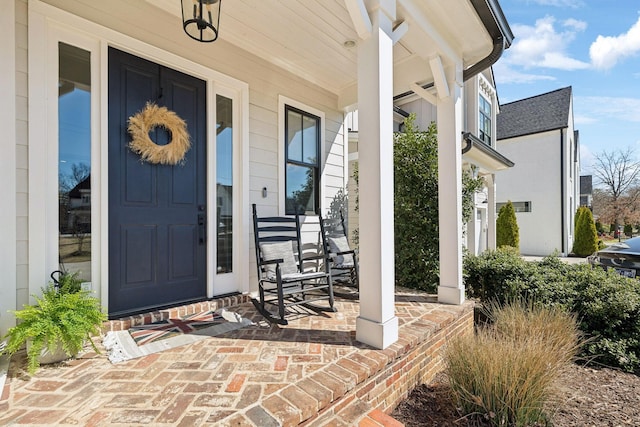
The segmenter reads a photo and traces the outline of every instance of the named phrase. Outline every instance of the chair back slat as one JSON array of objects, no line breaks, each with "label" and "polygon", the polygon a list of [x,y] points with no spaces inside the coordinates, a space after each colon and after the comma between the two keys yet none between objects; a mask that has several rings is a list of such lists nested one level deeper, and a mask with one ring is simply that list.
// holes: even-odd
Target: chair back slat
[{"label": "chair back slat", "polygon": [[293,241],[293,252],[300,271],[302,266],[300,249],[301,247],[300,222],[298,214],[293,217],[258,217],[256,206],[254,203],[252,206],[253,215],[254,235],[258,275],[259,279],[263,273],[263,267],[265,259],[262,254],[260,243],[276,243],[289,241]]},{"label": "chair back slat", "polygon": [[[296,225],[290,226],[261,226],[259,225],[257,229],[259,234],[268,233],[296,233]],[[295,224],[295,220],[292,219],[293,220],[289,221]],[[257,220],[260,222],[260,219]]]}]

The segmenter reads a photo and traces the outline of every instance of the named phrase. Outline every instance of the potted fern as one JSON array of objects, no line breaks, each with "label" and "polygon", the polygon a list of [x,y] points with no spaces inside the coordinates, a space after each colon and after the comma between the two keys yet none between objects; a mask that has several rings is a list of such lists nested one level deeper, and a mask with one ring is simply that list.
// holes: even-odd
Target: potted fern
[{"label": "potted fern", "polygon": [[[42,297],[34,296],[37,302],[33,305],[25,305],[23,309],[14,312],[16,319],[20,322],[15,326],[10,328],[4,338],[9,339],[3,352],[12,355],[27,344],[28,372],[32,374],[37,370],[41,363],[53,363],[54,359],[46,360],[46,353],[55,354],[56,350],[64,352],[63,358],[56,361],[72,357],[82,349],[85,341],[89,341],[96,352],[99,352],[90,336],[100,334],[102,323],[107,319],[100,307],[99,301],[88,292],[80,290],[77,277],[61,274],[59,282],[53,283],[42,289]],[[45,353],[45,360],[40,359]]]}]

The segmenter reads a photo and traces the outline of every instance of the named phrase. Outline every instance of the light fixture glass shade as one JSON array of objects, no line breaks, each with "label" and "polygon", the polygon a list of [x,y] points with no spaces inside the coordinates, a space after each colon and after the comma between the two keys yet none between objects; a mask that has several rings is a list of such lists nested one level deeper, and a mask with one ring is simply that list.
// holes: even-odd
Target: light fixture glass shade
[{"label": "light fixture glass shade", "polygon": [[187,35],[195,40],[202,42],[213,42],[218,38],[221,3],[222,0],[181,0],[182,6],[182,12],[183,28]]}]

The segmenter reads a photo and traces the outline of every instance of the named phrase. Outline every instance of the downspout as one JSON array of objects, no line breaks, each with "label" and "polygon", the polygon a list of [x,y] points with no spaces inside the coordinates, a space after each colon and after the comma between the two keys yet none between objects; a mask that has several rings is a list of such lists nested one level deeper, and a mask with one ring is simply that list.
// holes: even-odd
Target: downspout
[{"label": "downspout", "polygon": [[500,36],[496,39],[494,39],[493,48],[490,54],[472,66],[464,70],[463,71],[463,81],[466,81],[473,77],[484,70],[492,66],[501,56],[505,49],[505,42],[504,37]]},{"label": "downspout", "polygon": [[[564,199],[565,195],[564,174],[564,136],[563,129],[560,129],[560,183],[561,193],[560,191],[561,201],[561,253],[565,254],[565,245],[566,240],[565,235],[566,228],[565,221],[565,208]],[[568,255],[567,251],[565,255]]]}]

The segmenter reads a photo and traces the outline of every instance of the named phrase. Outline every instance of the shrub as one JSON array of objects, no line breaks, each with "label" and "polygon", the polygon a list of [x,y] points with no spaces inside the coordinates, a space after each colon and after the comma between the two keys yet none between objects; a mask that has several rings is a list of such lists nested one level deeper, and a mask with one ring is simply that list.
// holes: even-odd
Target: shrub
[{"label": "shrub", "polygon": [[604,233],[604,228],[601,222],[600,221],[596,221],[595,225],[598,233]]},{"label": "shrub", "polygon": [[576,215],[577,219],[575,223],[575,238],[573,246],[573,254],[584,257],[592,254],[598,250],[598,237],[592,214],[590,209],[586,207],[580,207],[577,211]]},{"label": "shrub", "polygon": [[419,131],[414,125],[415,114],[405,120],[405,132],[395,134],[394,152],[395,194],[394,202],[395,218],[395,266],[396,282],[401,285],[433,292],[437,288],[439,263],[438,230],[438,183],[437,160],[437,136],[435,124],[431,124],[426,132]]},{"label": "shrub", "polygon": [[629,372],[640,373],[640,287],[640,281],[623,277],[612,271],[605,271],[600,268],[592,268],[586,264],[573,265],[565,264],[556,257],[548,257],[539,262],[527,262],[504,249],[475,256],[467,254],[464,261],[464,275],[468,296],[479,299],[484,303],[495,301],[501,304],[516,298],[531,299],[544,306],[563,309],[576,314],[580,320],[579,328],[589,341],[582,349],[581,356],[594,362],[621,368]]},{"label": "shrub", "polygon": [[445,350],[444,356],[448,375],[457,407],[462,408],[464,415],[473,419],[479,416],[491,425],[500,426],[510,425],[521,426],[530,425],[546,420],[545,409],[549,407],[557,394],[555,381],[564,368],[571,362],[578,348],[579,338],[575,319],[561,310],[529,304],[510,303],[502,307],[495,305],[488,315],[495,322],[488,327],[480,328],[476,335],[457,338],[451,341]]},{"label": "shrub", "polygon": [[515,213],[512,202],[508,200],[507,204],[500,208],[496,222],[496,231],[497,245],[498,247],[509,246],[515,248],[519,253],[519,230]]},{"label": "shrub", "polygon": [[623,230],[625,235],[629,237],[633,236],[632,235],[633,228],[631,224],[625,224]]},{"label": "shrub", "polygon": [[496,301],[502,303],[517,297],[522,294],[519,284],[530,275],[529,265],[520,257],[515,249],[510,247],[504,247],[495,251],[487,251],[479,256],[475,256],[468,254],[464,257],[463,264],[464,278],[468,297],[477,298],[483,301]]}]

